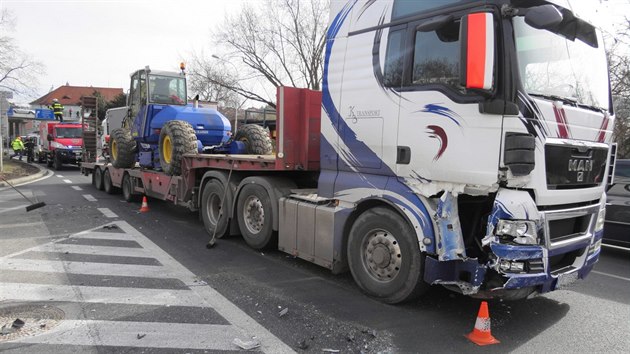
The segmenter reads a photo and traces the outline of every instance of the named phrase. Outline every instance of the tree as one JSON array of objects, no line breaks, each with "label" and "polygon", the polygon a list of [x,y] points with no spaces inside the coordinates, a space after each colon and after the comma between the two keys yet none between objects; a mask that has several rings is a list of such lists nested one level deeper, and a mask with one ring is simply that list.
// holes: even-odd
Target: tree
[{"label": "tree", "polygon": [[[226,49],[225,60],[219,59],[213,62],[209,60],[199,63],[215,69],[206,71],[212,75],[207,76],[208,81],[238,94],[243,97],[275,107],[275,88],[282,86],[304,87],[316,90],[320,89],[323,67],[323,58],[328,16],[329,0],[302,1],[298,0],[264,0],[266,1],[245,4],[240,13],[227,18],[224,24],[215,30],[214,36],[219,39],[216,44]],[[240,68],[232,71],[236,74],[226,76],[226,60]],[[258,90],[252,82],[262,84]]]},{"label": "tree", "polygon": [[92,95],[97,98],[98,109],[97,116],[99,120],[103,120],[108,109],[126,106],[127,96],[126,94],[122,93],[118,95],[110,101],[106,101],[99,91],[94,90]]},{"label": "tree", "polygon": [[618,143],[617,158],[630,158],[630,19],[626,18],[619,31],[614,35],[614,39],[608,38],[613,43],[609,47],[607,54],[608,56],[611,85],[611,89],[615,111],[615,126],[613,132],[613,139]]},{"label": "tree", "polygon": [[5,8],[0,11],[0,89],[14,92],[20,95],[31,96],[36,96],[37,76],[43,74],[43,66],[41,63],[34,61],[25,53],[20,50],[14,39],[6,34],[14,31],[15,23],[15,19],[11,13]]}]

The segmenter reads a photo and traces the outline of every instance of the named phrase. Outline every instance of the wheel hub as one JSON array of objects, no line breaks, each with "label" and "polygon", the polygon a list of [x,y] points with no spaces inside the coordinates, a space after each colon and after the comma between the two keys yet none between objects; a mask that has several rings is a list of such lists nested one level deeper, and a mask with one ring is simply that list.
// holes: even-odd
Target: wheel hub
[{"label": "wheel hub", "polygon": [[249,196],[245,202],[245,206],[243,212],[244,220],[247,228],[250,233],[255,234],[259,233],[262,229],[264,225],[264,209],[262,203],[258,197],[254,196]]},{"label": "wheel hub", "polygon": [[400,246],[394,236],[390,233],[384,230],[375,230],[370,233],[366,239],[363,250],[363,260],[366,268],[371,276],[380,281],[389,281],[395,278],[400,269],[402,258]]}]

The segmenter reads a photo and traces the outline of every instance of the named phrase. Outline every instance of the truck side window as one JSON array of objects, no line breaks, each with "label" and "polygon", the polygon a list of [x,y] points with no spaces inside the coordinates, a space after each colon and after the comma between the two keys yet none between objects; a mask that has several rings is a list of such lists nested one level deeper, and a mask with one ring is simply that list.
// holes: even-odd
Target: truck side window
[{"label": "truck side window", "polygon": [[458,91],[464,90],[459,84],[460,47],[459,40],[459,22],[452,22],[435,31],[427,32],[416,32],[413,63],[412,80],[412,85],[432,85],[439,84],[448,86]]},{"label": "truck side window", "polygon": [[403,55],[403,45],[404,31],[402,30],[394,31],[389,33],[384,71],[384,85],[390,87],[400,87],[402,83]]}]

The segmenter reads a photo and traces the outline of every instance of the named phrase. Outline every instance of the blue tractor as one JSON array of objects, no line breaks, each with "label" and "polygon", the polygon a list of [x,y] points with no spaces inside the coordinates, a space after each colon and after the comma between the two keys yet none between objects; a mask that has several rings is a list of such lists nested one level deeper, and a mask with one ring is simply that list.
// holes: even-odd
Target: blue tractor
[{"label": "blue tractor", "polygon": [[183,62],[180,73],[152,70],[148,66],[133,73],[127,102],[128,112],[121,127],[112,131],[110,139],[110,153],[113,166],[120,168],[132,168],[138,163],[140,167],[162,171],[170,175],[179,175],[181,171],[181,159],[184,154],[197,153],[218,153],[267,155],[272,153],[272,144],[268,132],[262,127],[255,125],[243,125],[233,138],[230,123],[227,118],[215,109],[199,107],[196,99],[191,105],[187,101],[187,88]]}]

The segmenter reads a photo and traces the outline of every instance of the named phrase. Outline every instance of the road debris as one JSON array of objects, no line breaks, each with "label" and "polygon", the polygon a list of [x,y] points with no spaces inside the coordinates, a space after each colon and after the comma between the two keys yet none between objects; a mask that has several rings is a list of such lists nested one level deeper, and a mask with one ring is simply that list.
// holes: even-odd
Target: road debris
[{"label": "road debris", "polygon": [[22,320],[18,318],[13,322],[12,326],[13,328],[18,329],[22,328],[25,324],[26,323]]},{"label": "road debris", "polygon": [[141,339],[145,337],[147,335],[145,334],[137,334],[137,339]]},{"label": "road debris", "polygon": [[309,347],[309,345],[305,339],[304,339],[298,342],[298,348],[304,350],[308,349]]},{"label": "road debris", "polygon": [[233,344],[238,346],[239,347],[244,350],[250,350],[255,348],[260,347],[260,342],[253,340],[244,341],[238,338],[233,339]]},{"label": "road debris", "polygon": [[282,317],[288,313],[288,308],[285,308],[279,312],[279,317]]},{"label": "road debris", "polygon": [[334,353],[339,353],[340,351],[341,350],[333,349],[322,349],[323,352]]},{"label": "road debris", "polygon": [[11,325],[4,325],[0,330],[0,335],[6,335],[11,333],[15,331],[14,330]]},{"label": "road debris", "polygon": [[103,226],[104,229],[108,229],[109,230],[114,229],[118,229],[119,227],[115,224],[111,224],[113,225],[107,225]]}]

